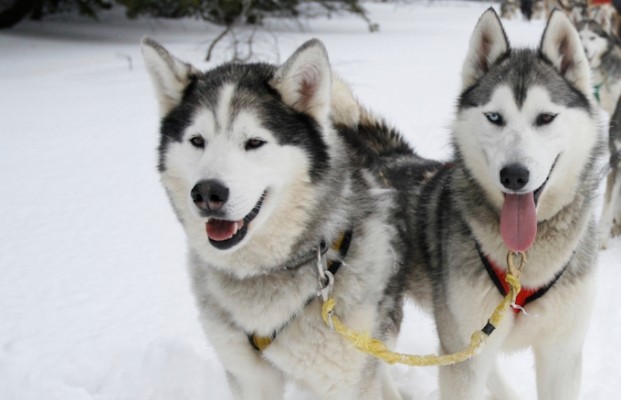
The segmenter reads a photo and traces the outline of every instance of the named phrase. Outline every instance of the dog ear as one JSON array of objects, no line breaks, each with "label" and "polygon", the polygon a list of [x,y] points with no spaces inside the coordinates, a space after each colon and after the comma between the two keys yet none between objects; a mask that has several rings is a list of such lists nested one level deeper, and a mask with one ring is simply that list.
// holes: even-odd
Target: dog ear
[{"label": "dog ear", "polygon": [[475,84],[490,68],[492,65],[509,53],[510,47],[507,37],[499,18],[492,7],[483,13],[478,22],[471,37],[469,49],[462,70],[462,89],[464,90]]},{"label": "dog ear", "polygon": [[331,84],[331,70],[327,52],[323,44],[318,39],[312,39],[301,46],[294,53],[276,72],[270,83],[281,95],[284,102],[298,111],[308,114],[322,124],[327,123],[330,112]]},{"label": "dog ear", "polygon": [[609,36],[613,35],[613,31],[612,22],[613,16],[609,13],[607,8],[599,8],[600,11],[595,15],[595,22],[599,24],[603,31]]},{"label": "dog ear", "polygon": [[191,81],[192,78],[198,74],[197,70],[189,64],[183,62],[172,56],[165,48],[155,41],[147,37],[143,38],[141,47],[144,60],[157,94],[160,110],[160,115],[163,117],[180,102],[184,91]]},{"label": "dog ear", "polygon": [[543,34],[539,50],[541,56],[549,61],[560,74],[584,93],[591,93],[590,76],[590,67],[578,34],[570,21],[565,14],[556,9],[551,15]]}]

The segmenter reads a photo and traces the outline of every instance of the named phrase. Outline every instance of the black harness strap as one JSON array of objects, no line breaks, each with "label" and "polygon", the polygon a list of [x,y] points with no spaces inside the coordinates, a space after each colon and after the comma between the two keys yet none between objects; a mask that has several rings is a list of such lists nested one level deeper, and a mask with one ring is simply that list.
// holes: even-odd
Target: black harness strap
[{"label": "black harness strap", "polygon": [[[528,290],[527,296],[521,301],[517,302],[519,306],[524,306],[540,298],[548,292],[560,278],[569,266],[571,259],[567,263],[554,277],[550,282],[540,288]],[[478,243],[476,243],[477,251],[484,266],[490,278],[502,296],[506,296],[507,291],[497,272],[497,269],[493,267],[488,257],[484,255]]]},{"label": "black harness strap", "polygon": [[353,234],[353,231],[350,229],[342,234],[339,240],[333,244],[332,248],[338,251],[340,257],[336,260],[330,260],[328,263],[328,269],[334,276],[343,264],[343,260],[346,256],[349,250]]}]

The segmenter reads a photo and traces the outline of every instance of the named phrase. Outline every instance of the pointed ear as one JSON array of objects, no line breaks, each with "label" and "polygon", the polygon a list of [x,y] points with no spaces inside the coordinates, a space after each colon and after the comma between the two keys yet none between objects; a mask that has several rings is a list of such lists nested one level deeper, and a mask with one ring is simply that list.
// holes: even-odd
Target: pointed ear
[{"label": "pointed ear", "polygon": [[495,11],[490,8],[483,13],[479,20],[471,37],[470,42],[469,50],[462,69],[462,89],[464,90],[477,82],[483,74],[487,72],[493,64],[506,55],[510,49],[509,43],[499,18]]},{"label": "pointed ear", "polygon": [[600,7],[598,12],[595,16],[595,20],[601,27],[604,32],[609,35],[613,35],[613,29],[612,24],[613,16],[608,12],[608,8],[604,8]]},{"label": "pointed ear", "polygon": [[555,69],[578,89],[587,94],[591,92],[589,64],[583,49],[579,36],[571,22],[562,12],[555,10],[550,17],[547,25],[544,31],[539,51],[541,55],[551,62]]},{"label": "pointed ear", "polygon": [[142,52],[145,63],[156,91],[160,108],[160,116],[164,116],[181,101],[182,96],[185,89],[190,83],[192,78],[198,74],[197,70],[189,64],[183,62],[172,56],[165,48],[155,41],[147,37],[142,39]]},{"label": "pointed ear", "polygon": [[308,114],[322,124],[327,124],[330,111],[331,85],[332,78],[330,66],[326,49],[318,39],[312,39],[301,46],[276,72],[270,83],[281,95],[284,102],[298,111]]}]

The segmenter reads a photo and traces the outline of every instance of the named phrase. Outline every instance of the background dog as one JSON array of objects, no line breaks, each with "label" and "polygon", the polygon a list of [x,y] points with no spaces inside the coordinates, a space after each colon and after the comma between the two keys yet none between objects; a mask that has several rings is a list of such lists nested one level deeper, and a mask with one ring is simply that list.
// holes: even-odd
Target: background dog
[{"label": "background dog", "polygon": [[618,102],[621,95],[621,47],[618,40],[613,34],[610,16],[605,13],[594,14],[595,19],[586,19],[577,23],[577,28],[592,71],[592,79],[596,98],[601,108],[609,114],[609,148],[610,156],[608,165],[609,169],[599,230],[600,244],[603,248],[607,247],[609,238],[621,234],[621,178],[619,178],[621,167],[620,161],[621,147],[621,107]]}]

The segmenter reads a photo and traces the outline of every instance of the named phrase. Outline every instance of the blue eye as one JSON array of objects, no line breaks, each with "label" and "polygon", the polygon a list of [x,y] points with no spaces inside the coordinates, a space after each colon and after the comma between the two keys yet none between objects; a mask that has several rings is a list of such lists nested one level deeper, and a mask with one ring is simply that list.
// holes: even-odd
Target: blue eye
[{"label": "blue eye", "polygon": [[490,112],[484,114],[488,121],[495,125],[501,126],[504,125],[504,121],[502,117],[499,113],[494,112]]}]

